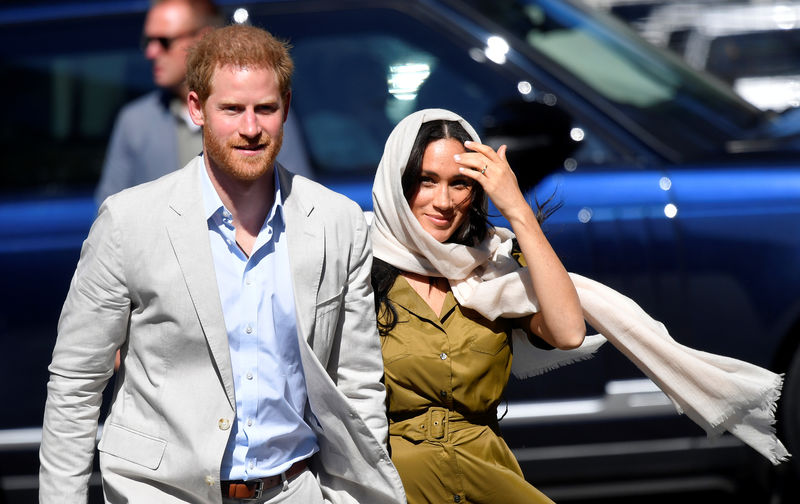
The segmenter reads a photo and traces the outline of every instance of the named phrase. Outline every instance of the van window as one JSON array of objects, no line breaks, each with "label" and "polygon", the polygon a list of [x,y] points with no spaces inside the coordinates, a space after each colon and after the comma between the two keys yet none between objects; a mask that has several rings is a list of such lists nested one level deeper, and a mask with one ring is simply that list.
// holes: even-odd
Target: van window
[{"label": "van window", "polygon": [[80,21],[61,20],[50,22],[4,25],[0,31],[0,72],[3,76],[5,95],[3,111],[0,115],[0,146],[3,169],[0,173],[0,190],[6,192],[35,187],[56,194],[77,187],[93,187],[99,177],[108,138],[117,112],[124,103],[152,88],[149,65],[136,47],[143,20],[139,15],[91,18]]},{"label": "van window", "polygon": [[322,176],[372,174],[377,167],[387,138],[392,129],[403,117],[418,109],[434,107],[451,109],[464,117],[481,133],[481,123],[488,111],[496,104],[519,96],[515,81],[507,78],[486,63],[473,60],[466,50],[438,30],[405,13],[389,9],[361,9],[312,13],[307,11],[295,14],[253,13],[253,24],[264,26],[275,34],[289,39],[295,64],[292,106],[298,117],[313,169]]}]

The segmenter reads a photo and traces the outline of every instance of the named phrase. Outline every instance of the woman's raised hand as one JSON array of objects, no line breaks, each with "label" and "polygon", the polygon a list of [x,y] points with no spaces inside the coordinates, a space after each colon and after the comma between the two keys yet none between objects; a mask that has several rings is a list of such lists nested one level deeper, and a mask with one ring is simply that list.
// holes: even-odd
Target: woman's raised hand
[{"label": "woman's raised hand", "polygon": [[507,220],[511,221],[515,218],[523,218],[515,212],[527,213],[532,211],[519,187],[516,176],[512,170],[506,158],[507,145],[502,145],[496,152],[492,147],[473,141],[467,141],[464,145],[466,149],[474,151],[456,155],[455,160],[461,167],[461,173],[481,184],[487,195],[491,199],[495,206]]}]

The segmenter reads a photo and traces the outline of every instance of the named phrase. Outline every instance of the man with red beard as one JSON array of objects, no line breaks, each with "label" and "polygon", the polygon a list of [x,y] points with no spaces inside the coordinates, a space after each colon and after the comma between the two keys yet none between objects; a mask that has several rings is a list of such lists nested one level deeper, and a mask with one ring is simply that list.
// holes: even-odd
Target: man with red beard
[{"label": "man with red beard", "polygon": [[[212,0],[153,0],[146,14],[141,40],[142,55],[151,62],[153,82],[157,88],[125,105],[117,116],[108,146],[99,181],[95,191],[95,199],[98,205],[108,196],[128,187],[153,180],[180,168],[202,151],[202,134],[200,128],[192,122],[187,106],[188,87],[186,80],[188,50],[208,31],[223,24],[223,15]],[[302,143],[296,120],[289,118],[286,145],[279,158],[283,163],[291,163],[294,173],[313,175]]]},{"label": "man with red beard", "polygon": [[40,502],[85,502],[93,455],[102,391],[113,372],[115,351],[120,347],[122,359],[112,406],[99,443],[100,469],[107,502],[279,503],[404,503],[402,485],[386,451],[387,429],[382,363],[370,285],[371,253],[364,216],[355,203],[276,164],[291,97],[292,64],[286,45],[255,27],[231,26],[208,33],[191,52],[188,61],[188,104],[192,120],[203,128],[203,153],[179,171],[107,198],[84,246],[61,317],[50,372],[41,451]]}]

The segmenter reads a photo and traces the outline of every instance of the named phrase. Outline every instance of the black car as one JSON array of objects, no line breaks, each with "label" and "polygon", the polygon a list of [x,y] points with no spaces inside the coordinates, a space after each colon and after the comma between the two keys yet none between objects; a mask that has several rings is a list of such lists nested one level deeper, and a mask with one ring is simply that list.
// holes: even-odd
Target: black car
[{"label": "black car", "polygon": [[[379,0],[222,1],[230,18],[259,25],[290,41],[296,65],[292,105],[314,178],[356,200],[369,213],[371,181],[389,131],[409,111],[438,106],[459,112],[490,145],[508,144],[511,162],[533,200],[554,196],[563,205],[546,223],[546,233],[568,269],[600,281],[635,299],[683,345],[742,359],[786,375],[778,428],[790,451],[800,451],[800,231],[800,169],[796,127],[743,101],[734,92],[649,44],[610,17],[571,2],[548,0]],[[47,5],[0,5],[0,59],[6,99],[0,113],[0,270],[4,287],[0,293],[0,376],[5,414],[0,422],[0,482],[9,502],[27,502],[36,490],[37,455],[47,375],[60,309],[97,205],[92,198],[114,117],[123,103],[152,89],[149,66],[137,47],[147,2],[65,2]],[[800,478],[797,464],[775,468],[731,435],[711,441],[620,353],[607,344],[594,359],[508,386],[501,427],[530,481],[558,502],[700,488],[721,499],[765,502]]]}]

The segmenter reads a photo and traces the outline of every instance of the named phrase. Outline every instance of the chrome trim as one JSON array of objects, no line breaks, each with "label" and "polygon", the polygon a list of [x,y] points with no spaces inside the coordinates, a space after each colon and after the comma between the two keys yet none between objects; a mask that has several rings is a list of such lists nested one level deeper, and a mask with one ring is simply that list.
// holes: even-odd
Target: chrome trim
[{"label": "chrome trim", "polygon": [[41,440],[43,430],[39,427],[32,427],[30,428],[12,429],[0,430],[0,451],[17,451],[38,450]]},{"label": "chrome trim", "polygon": [[[21,451],[38,450],[41,443],[42,435],[42,427],[28,427],[30,428],[6,429],[0,429],[0,452]],[[99,441],[102,434],[103,426],[99,425],[95,441]]]},{"label": "chrome trim", "polygon": [[650,379],[640,379],[611,381],[606,384],[604,396],[597,398],[569,400],[518,402],[509,403],[507,412],[501,421],[501,426],[513,426],[559,422],[570,422],[600,420],[620,420],[645,416],[673,416],[679,414],[672,402]]}]

